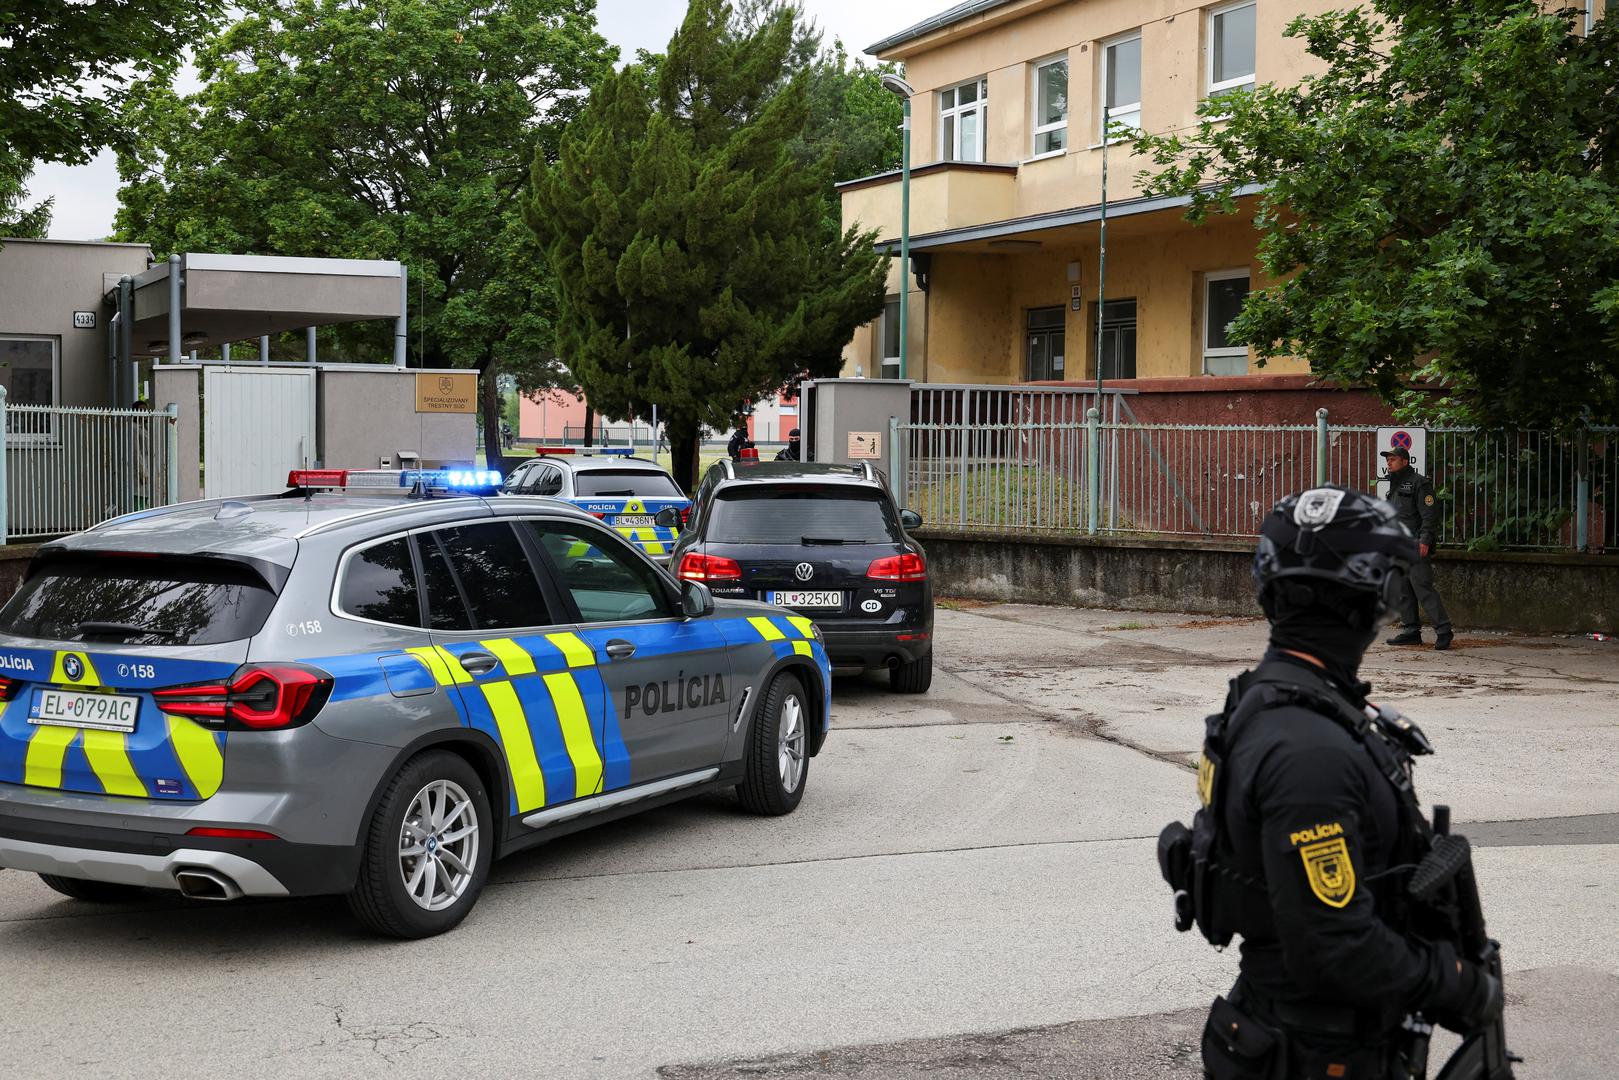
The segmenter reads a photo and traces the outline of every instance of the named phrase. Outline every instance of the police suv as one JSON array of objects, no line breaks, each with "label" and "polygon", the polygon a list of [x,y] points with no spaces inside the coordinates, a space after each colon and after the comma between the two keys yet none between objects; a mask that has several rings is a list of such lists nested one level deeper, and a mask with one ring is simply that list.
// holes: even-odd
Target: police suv
[{"label": "police suv", "polygon": [[669,473],[652,461],[635,458],[631,447],[618,447],[590,450],[568,447],[540,447],[534,460],[522,463],[508,475],[501,489],[507,493],[547,496],[569,502],[609,525],[657,562],[667,562],[679,530],[689,516],[691,504]]},{"label": "police suv", "polygon": [[[774,816],[794,810],[829,726],[829,662],[811,621],[754,603],[714,599],[701,583],[679,583],[594,516],[546,498],[493,497],[497,474],[399,474],[410,494],[359,489],[377,474],[294,473],[286,494],[185,504],[129,515],[42,547],[18,593],[0,611],[0,867],[38,873],[54,890],[85,901],[122,900],[140,887],[173,889],[199,899],[346,893],[354,914],[379,933],[422,938],[454,927],[476,902],[494,858],[606,820],[713,789],[735,787],[745,810]],[[478,485],[475,495],[449,489],[456,480]]]}]

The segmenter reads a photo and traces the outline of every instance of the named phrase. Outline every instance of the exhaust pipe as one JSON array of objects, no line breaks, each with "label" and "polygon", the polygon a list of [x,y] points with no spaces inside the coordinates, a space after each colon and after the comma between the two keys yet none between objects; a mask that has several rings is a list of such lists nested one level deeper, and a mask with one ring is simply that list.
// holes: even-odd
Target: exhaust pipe
[{"label": "exhaust pipe", "polygon": [[216,871],[200,868],[186,868],[175,871],[174,877],[181,893],[191,899],[215,901],[229,901],[241,897],[244,893],[233,881]]}]

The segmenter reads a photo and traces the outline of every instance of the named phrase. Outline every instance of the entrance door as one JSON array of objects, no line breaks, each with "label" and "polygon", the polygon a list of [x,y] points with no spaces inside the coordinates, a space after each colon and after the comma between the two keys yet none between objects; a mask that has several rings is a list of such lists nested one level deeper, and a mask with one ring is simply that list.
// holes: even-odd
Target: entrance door
[{"label": "entrance door", "polygon": [[1027,379],[1033,382],[1065,379],[1065,350],[1064,309],[1060,307],[1029,309],[1027,317]]},{"label": "entrance door", "polygon": [[1102,374],[1103,379],[1132,379],[1136,377],[1136,353],[1137,321],[1136,302],[1133,298],[1106,302],[1101,328]]},{"label": "entrance door", "polygon": [[225,367],[211,365],[204,368],[204,490],[206,498],[222,498],[284,490],[289,470],[310,466],[316,460],[316,373],[314,369]]}]

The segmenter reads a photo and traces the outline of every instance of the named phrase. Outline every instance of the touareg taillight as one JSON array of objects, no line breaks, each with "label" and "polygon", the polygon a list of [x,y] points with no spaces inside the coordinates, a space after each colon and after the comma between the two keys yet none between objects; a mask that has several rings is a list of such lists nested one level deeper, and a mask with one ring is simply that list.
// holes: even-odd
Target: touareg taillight
[{"label": "touareg taillight", "polygon": [[922,556],[913,552],[908,552],[900,555],[881,558],[871,562],[866,575],[871,579],[904,582],[925,581],[927,577],[926,564]]},{"label": "touareg taillight", "polygon": [[308,665],[289,664],[249,664],[237,670],[228,682],[186,685],[156,690],[151,693],[161,712],[193,719],[208,726],[228,729],[271,730],[303,725],[313,719],[330,695],[334,679],[329,674]]},{"label": "touareg taillight", "polygon": [[736,560],[721,556],[715,556],[694,552],[687,552],[682,558],[677,571],[677,576],[683,579],[698,581],[741,581],[741,568]]}]

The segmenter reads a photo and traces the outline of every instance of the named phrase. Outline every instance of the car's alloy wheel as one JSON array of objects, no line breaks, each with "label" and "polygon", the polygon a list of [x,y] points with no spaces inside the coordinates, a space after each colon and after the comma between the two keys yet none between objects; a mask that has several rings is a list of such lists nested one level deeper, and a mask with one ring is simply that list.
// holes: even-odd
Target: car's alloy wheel
[{"label": "car's alloy wheel", "polygon": [[744,778],[736,789],[743,807],[751,813],[776,816],[790,813],[802,799],[806,785],[809,762],[807,732],[809,717],[803,683],[798,675],[782,672],[770,682],[752,719],[744,752]]},{"label": "car's alloy wheel", "polygon": [[450,780],[436,780],[419,790],[406,813],[399,835],[399,869],[407,894],[421,909],[440,912],[460,900],[474,879],[479,845],[479,818],[468,793]]},{"label": "car's alloy wheel", "polygon": [[802,781],[806,765],[806,744],[803,706],[797,694],[784,697],[780,712],[778,742],[778,770],[783,790],[789,793],[795,792]]},{"label": "car's alloy wheel", "polygon": [[464,919],[481,895],[493,852],[488,830],[489,799],[479,775],[465,759],[446,750],[428,750],[408,761],[384,788],[363,838],[364,845],[357,882],[347,897],[351,911],[372,930],[394,937],[421,938],[448,931]]}]

